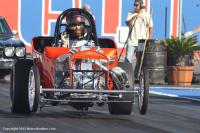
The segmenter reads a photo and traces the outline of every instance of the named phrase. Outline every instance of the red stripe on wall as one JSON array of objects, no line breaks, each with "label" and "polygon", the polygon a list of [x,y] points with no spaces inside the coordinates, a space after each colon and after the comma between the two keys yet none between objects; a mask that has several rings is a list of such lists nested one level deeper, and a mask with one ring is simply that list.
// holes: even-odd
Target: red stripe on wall
[{"label": "red stripe on wall", "polygon": [[149,3],[148,2],[150,1],[146,0],[145,1],[145,11],[147,12],[149,7],[148,6]]},{"label": "red stripe on wall", "polygon": [[[103,26],[104,30],[104,33],[109,34],[115,34],[117,29],[117,27],[119,24],[119,0],[105,0],[105,15],[104,28]],[[109,9],[112,8],[112,11]]]},{"label": "red stripe on wall", "polygon": [[25,45],[26,49],[26,53],[29,54],[33,53],[32,52],[32,47],[27,45]]},{"label": "red stripe on wall", "polygon": [[75,0],[75,8],[79,8],[80,7],[80,3],[79,0]]},{"label": "red stripe on wall", "polygon": [[1,0],[0,7],[0,16],[3,16],[7,21],[7,22],[12,30],[13,29],[14,29],[18,31],[19,30],[18,27],[18,0]]},{"label": "red stripe on wall", "polygon": [[45,0],[45,4],[44,19],[44,34],[47,35],[48,35],[48,32],[50,28],[48,25],[49,19],[55,19],[56,20],[58,18],[59,14],[53,14],[51,13],[50,15],[49,11],[49,7],[50,9],[49,4],[49,0]]},{"label": "red stripe on wall", "polygon": [[177,36],[178,34],[178,16],[179,4],[179,0],[173,0],[174,4],[173,9],[173,21],[172,34],[173,36]]}]

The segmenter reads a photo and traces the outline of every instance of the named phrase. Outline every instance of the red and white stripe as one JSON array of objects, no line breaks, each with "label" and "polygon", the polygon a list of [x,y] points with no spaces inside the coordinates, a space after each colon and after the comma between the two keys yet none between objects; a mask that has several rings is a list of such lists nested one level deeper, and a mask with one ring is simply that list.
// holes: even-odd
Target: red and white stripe
[{"label": "red and white stripe", "polygon": [[45,36],[49,36],[50,34],[51,28],[51,24],[52,22],[56,22],[57,18],[62,11],[54,11],[51,9],[52,5],[52,0],[43,0],[42,3],[42,35]]},{"label": "red and white stripe", "polygon": [[145,0],[143,1],[145,5],[145,11],[149,13],[150,13],[150,6],[151,0]]},{"label": "red and white stripe", "polygon": [[73,5],[71,5],[75,8],[81,8],[82,7],[81,4],[82,3],[81,0],[73,0],[72,3],[73,1]]},{"label": "red and white stripe", "polygon": [[179,26],[179,13],[180,15],[179,10],[179,4],[180,0],[171,0],[171,13],[170,18],[171,16],[170,21],[170,36],[178,36]]}]

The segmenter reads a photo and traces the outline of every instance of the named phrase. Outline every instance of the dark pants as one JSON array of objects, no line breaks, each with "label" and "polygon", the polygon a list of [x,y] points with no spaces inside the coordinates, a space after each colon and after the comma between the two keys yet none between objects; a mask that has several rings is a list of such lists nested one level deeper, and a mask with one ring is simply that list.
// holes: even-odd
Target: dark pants
[{"label": "dark pants", "polygon": [[134,72],[135,76],[135,79],[138,79],[139,77],[139,69],[141,62],[142,52],[140,51],[138,52],[137,50],[136,55],[136,63]]}]

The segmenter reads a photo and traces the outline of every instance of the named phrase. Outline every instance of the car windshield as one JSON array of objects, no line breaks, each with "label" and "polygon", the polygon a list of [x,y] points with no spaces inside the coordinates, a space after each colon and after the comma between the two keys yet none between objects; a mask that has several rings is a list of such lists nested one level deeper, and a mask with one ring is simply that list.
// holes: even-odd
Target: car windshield
[{"label": "car windshield", "polygon": [[12,33],[6,22],[2,19],[0,19],[0,37],[11,36],[12,36]]}]

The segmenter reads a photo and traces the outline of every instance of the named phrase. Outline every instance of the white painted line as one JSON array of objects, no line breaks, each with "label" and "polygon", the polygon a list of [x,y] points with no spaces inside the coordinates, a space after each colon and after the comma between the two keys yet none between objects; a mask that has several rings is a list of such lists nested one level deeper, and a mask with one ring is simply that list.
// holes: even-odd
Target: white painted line
[{"label": "white painted line", "polygon": [[200,99],[193,98],[187,97],[183,97],[176,95],[169,94],[163,93],[158,92],[150,91],[151,94],[161,95],[164,96],[173,97],[186,99],[190,100],[199,101],[200,103]]},{"label": "white painted line", "polygon": [[200,88],[196,87],[172,87],[168,86],[165,86],[161,87],[150,87],[150,89],[175,89],[188,90],[200,90]]},{"label": "white painted line", "polygon": [[172,97],[180,97],[177,95],[175,95],[163,93],[158,92],[150,91],[150,93],[160,95]]}]

